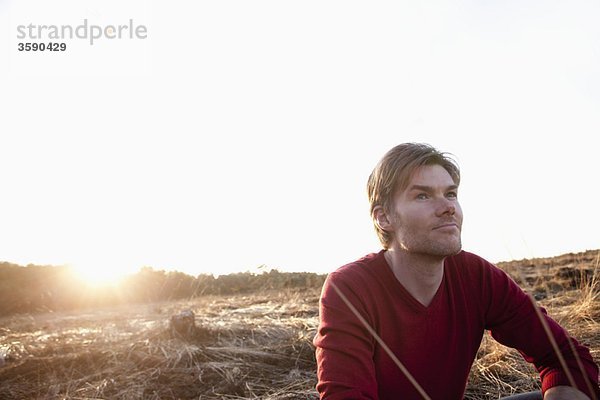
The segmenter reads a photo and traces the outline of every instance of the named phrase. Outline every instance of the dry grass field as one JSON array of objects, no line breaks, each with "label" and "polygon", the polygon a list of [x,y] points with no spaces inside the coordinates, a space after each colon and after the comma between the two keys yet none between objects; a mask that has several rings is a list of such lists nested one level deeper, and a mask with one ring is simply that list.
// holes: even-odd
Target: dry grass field
[{"label": "dry grass field", "polygon": [[[186,301],[109,308],[90,311],[19,315],[0,319],[0,399],[317,399],[314,387],[316,382],[314,352],[311,342],[317,328],[319,287],[302,290],[266,291],[250,295],[200,297]],[[577,338],[590,347],[596,360],[600,360],[600,251],[594,251],[548,259],[522,260],[501,265]],[[486,335],[471,373],[467,399],[488,399],[538,387],[537,375],[532,367],[523,362],[519,354],[497,344]],[[169,317],[187,309],[194,311],[196,328],[183,336],[169,328]]]}]

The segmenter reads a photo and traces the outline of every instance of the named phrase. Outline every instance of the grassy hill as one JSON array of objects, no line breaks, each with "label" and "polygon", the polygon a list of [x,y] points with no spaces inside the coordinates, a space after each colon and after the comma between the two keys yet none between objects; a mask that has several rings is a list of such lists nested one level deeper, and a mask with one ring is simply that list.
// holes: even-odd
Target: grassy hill
[{"label": "grassy hill", "polygon": [[[177,300],[107,306],[76,311],[41,312],[13,314],[0,319],[0,399],[234,399],[249,398],[272,399],[317,399],[314,387],[316,382],[314,352],[311,342],[318,325],[318,300],[322,278],[311,278],[296,286],[265,286],[237,293],[204,295]],[[600,250],[551,258],[515,261],[498,265],[507,271],[547,309],[549,313],[581,341],[589,346],[596,361],[600,359]],[[524,362],[516,351],[502,347],[486,335],[472,369],[467,394],[468,399],[492,399],[514,392],[538,388],[538,377],[533,367]],[[193,310],[195,328],[180,331],[169,321],[184,310]]]}]

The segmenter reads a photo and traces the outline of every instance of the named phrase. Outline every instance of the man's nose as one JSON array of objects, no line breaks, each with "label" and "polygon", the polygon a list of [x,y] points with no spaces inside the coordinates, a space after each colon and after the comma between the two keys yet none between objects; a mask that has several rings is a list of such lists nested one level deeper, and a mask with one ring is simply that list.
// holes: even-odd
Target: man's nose
[{"label": "man's nose", "polygon": [[454,215],[456,211],[456,205],[454,201],[445,198],[443,199],[442,199],[438,209],[438,214],[441,215]]}]

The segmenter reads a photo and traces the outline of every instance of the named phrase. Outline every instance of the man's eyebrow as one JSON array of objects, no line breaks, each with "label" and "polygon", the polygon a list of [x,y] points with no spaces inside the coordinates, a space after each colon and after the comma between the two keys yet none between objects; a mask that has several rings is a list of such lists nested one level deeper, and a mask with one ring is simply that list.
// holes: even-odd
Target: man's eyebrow
[{"label": "man's eyebrow", "polygon": [[[429,191],[433,191],[434,189],[433,187],[424,185],[413,185],[408,188],[409,191],[417,190],[420,191],[424,191],[428,192]],[[447,187],[446,186],[446,190],[456,190],[458,189],[458,185],[454,184]]]}]

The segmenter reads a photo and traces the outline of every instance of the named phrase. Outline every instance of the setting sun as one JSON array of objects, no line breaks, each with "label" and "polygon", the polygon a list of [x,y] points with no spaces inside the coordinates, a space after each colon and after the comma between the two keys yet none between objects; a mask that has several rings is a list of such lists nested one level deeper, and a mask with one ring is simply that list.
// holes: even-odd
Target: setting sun
[{"label": "setting sun", "polygon": [[125,276],[126,276],[132,272],[130,270],[120,265],[112,263],[80,263],[71,265],[73,277],[88,285],[97,287],[100,286],[115,285],[121,282]]}]

